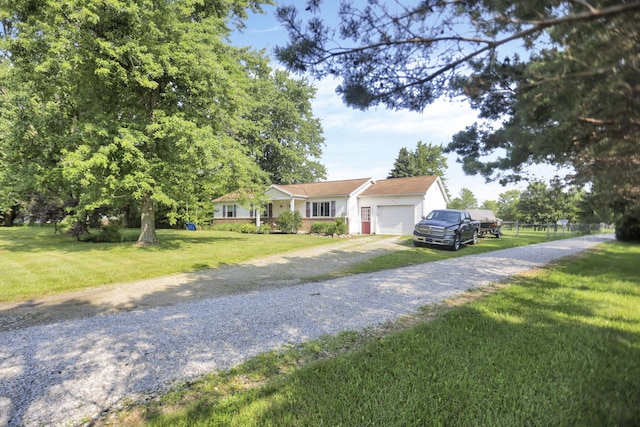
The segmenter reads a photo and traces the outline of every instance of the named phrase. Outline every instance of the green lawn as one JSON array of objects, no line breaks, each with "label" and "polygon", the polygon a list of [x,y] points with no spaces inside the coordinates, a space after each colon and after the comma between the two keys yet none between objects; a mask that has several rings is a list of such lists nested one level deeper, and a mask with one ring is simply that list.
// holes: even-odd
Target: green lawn
[{"label": "green lawn", "polygon": [[[95,243],[78,242],[69,236],[56,234],[48,227],[0,227],[0,302],[20,300],[95,286],[186,272],[240,262],[251,258],[334,242],[335,240],[313,236],[276,234],[264,235],[208,230],[191,231],[183,230],[157,230],[161,245],[150,247],[137,247],[133,242],[115,243]],[[130,233],[137,233],[137,230],[125,230]]]},{"label": "green lawn", "polygon": [[556,240],[580,236],[578,234],[545,232],[547,231],[536,231],[530,229],[520,229],[516,234],[516,230],[506,230],[501,238],[491,236],[480,238],[477,245],[464,245],[458,252],[453,252],[441,247],[425,247],[417,248],[413,247],[411,236],[403,237],[404,244],[411,247],[411,251],[400,251],[374,258],[346,270],[337,273],[337,275],[366,273],[405,266],[469,255],[484,253],[497,250],[545,242],[551,240]]},{"label": "green lawn", "polygon": [[471,291],[460,299],[424,309],[421,314],[377,330],[345,333],[279,352],[264,354],[233,370],[217,374],[163,396],[160,400],[124,412],[115,424],[166,426],[435,426],[638,426],[640,422],[640,282],[637,263],[640,258],[640,246],[612,241],[584,254],[488,289]]},{"label": "green lawn", "polygon": [[[336,239],[307,235],[291,235],[273,234],[265,235],[209,230],[190,231],[182,230],[157,230],[161,244],[153,247],[137,247],[132,242],[116,243],[93,243],[79,242],[66,235],[55,234],[51,227],[0,227],[0,302],[22,300],[108,284],[124,282],[215,267],[226,264],[233,264],[252,258],[323,244],[336,243]],[[464,246],[458,253],[438,248],[413,248],[410,237],[404,238],[404,244],[412,249],[382,256],[346,270],[336,270],[332,276],[368,272],[484,252],[546,241],[550,239],[571,237],[571,234],[548,234],[542,231],[521,230],[516,238],[515,231],[506,231],[502,238],[482,238],[477,246]],[[130,234],[137,234],[137,230],[124,230]]]}]

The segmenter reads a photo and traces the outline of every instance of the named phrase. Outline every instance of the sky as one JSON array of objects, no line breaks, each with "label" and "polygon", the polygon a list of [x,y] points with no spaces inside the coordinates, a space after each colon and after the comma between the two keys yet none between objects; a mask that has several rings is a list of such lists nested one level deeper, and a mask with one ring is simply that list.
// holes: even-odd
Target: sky
[{"label": "sky", "polygon": [[[454,134],[477,121],[477,114],[463,101],[440,100],[429,106],[422,113],[389,110],[379,107],[363,111],[352,109],[344,105],[334,90],[340,81],[329,79],[318,80],[308,77],[318,93],[312,103],[314,116],[321,121],[324,133],[325,144],[320,162],[326,166],[328,181],[361,178],[385,179],[392,169],[401,147],[414,150],[419,140],[428,144],[446,146]],[[287,33],[275,17],[275,7],[265,7],[267,14],[250,16],[242,33],[234,33],[231,40],[234,45],[265,49],[273,59],[272,66],[281,67],[273,54],[274,47],[287,43]],[[465,175],[455,153],[451,153],[447,155],[448,168],[445,173],[446,185],[452,198],[458,197],[463,188],[471,189],[480,204],[486,200],[498,200],[499,194],[514,188],[524,190],[524,185],[505,187],[496,182],[486,183],[483,177]],[[534,173],[538,178],[549,180],[557,173],[553,167],[537,167]]]}]

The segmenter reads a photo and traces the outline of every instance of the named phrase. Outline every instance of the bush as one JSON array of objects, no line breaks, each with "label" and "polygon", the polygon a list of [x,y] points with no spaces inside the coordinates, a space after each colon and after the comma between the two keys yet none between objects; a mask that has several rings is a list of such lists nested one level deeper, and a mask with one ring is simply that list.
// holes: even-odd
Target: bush
[{"label": "bush", "polygon": [[621,241],[640,241],[640,210],[634,210],[623,215],[616,221],[615,228],[615,234],[617,239]]},{"label": "bush", "polygon": [[344,218],[338,218],[333,222],[318,222],[313,224],[311,228],[311,232],[319,234],[332,235],[336,234],[341,235],[347,234],[347,226]]},{"label": "bush", "polygon": [[242,226],[244,224],[234,223],[226,223],[221,224],[214,224],[211,228],[212,230],[221,231],[226,231],[241,232]]},{"label": "bush", "polygon": [[302,223],[302,218],[300,212],[297,211],[293,212],[289,211],[285,211],[277,218],[276,223],[279,229],[283,232],[289,234],[293,234],[297,233]]},{"label": "bush", "polygon": [[311,232],[313,233],[320,234],[334,234],[331,231],[335,224],[334,223],[324,222],[317,222],[312,224],[311,228]]},{"label": "bush", "polygon": [[99,232],[95,234],[88,234],[83,240],[87,242],[99,243],[110,242],[123,242],[123,237],[120,231],[120,227],[116,224],[109,224],[107,225],[101,226]]},{"label": "bush", "polygon": [[258,227],[257,232],[259,234],[270,234],[272,230],[271,231],[271,226],[267,224],[263,224]]},{"label": "bush", "polygon": [[242,224],[240,228],[240,232],[242,233],[249,234],[253,234],[257,233],[257,228],[255,224]]}]

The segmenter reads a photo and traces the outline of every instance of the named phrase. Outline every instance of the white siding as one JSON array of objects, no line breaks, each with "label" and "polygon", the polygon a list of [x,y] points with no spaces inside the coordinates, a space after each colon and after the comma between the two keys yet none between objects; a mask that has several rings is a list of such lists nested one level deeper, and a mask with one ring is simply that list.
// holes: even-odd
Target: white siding
[{"label": "white siding", "polygon": [[[372,213],[371,234],[401,234],[403,235],[412,234],[414,226],[421,218],[421,213],[424,202],[423,197],[414,195],[415,196],[370,196],[359,198],[359,207],[371,207]],[[398,209],[388,209],[394,207]],[[360,212],[357,213],[359,218]],[[359,228],[356,232],[360,232]]]}]

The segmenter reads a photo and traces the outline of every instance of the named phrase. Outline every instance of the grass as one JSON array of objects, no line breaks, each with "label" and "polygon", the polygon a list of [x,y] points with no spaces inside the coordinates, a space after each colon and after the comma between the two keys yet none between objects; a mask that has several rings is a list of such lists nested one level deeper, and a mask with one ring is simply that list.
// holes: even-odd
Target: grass
[{"label": "grass", "polygon": [[544,231],[535,231],[531,229],[520,229],[516,235],[515,231],[505,231],[501,238],[489,237],[480,238],[478,245],[464,245],[461,250],[454,252],[438,247],[423,247],[419,248],[413,247],[411,235],[403,238],[403,244],[411,247],[411,250],[394,252],[374,258],[337,273],[337,275],[366,273],[390,269],[405,266],[469,255],[484,253],[497,250],[545,242],[545,241],[576,237],[576,235],[557,233],[554,237],[553,233],[548,234]]},{"label": "grass", "polygon": [[[184,230],[157,230],[161,245],[150,247],[136,247],[133,242],[96,244],[77,241],[65,235],[54,234],[53,227],[0,227],[0,302],[21,300],[107,284],[124,282],[216,267],[227,264],[233,264],[252,258],[335,242],[331,239],[312,236],[273,234],[269,235],[245,234],[234,232],[200,230],[196,232]],[[126,231],[130,233],[137,233],[136,229]]]},{"label": "grass", "polygon": [[212,374],[203,380],[185,385],[145,405],[134,405],[115,419],[117,425],[184,426],[413,426],[534,425],[557,426],[640,426],[640,279],[637,272],[640,246],[613,241],[589,252],[504,283],[466,293],[461,298],[423,309],[422,313],[379,328],[356,333],[352,331],[258,357],[230,371]]},{"label": "grass", "polygon": [[[311,235],[245,234],[227,231],[201,230],[195,232],[184,230],[157,230],[161,245],[150,247],[137,247],[132,242],[96,244],[76,241],[68,236],[54,234],[53,229],[48,227],[0,227],[0,302],[17,301],[115,283],[119,283],[216,267],[227,264],[234,264],[252,258],[335,242],[336,240]],[[436,248],[413,248],[410,237],[404,238],[404,244],[412,248],[405,251],[398,251],[372,259],[357,266],[343,270],[336,270],[330,277],[376,271],[460,256],[541,242],[556,238],[573,237],[569,234],[550,235],[542,231],[520,230],[516,238],[515,231],[506,231],[505,236],[498,239],[490,237],[480,239],[480,245],[466,246],[457,253]],[[130,234],[137,234],[138,230],[124,230]]]}]

